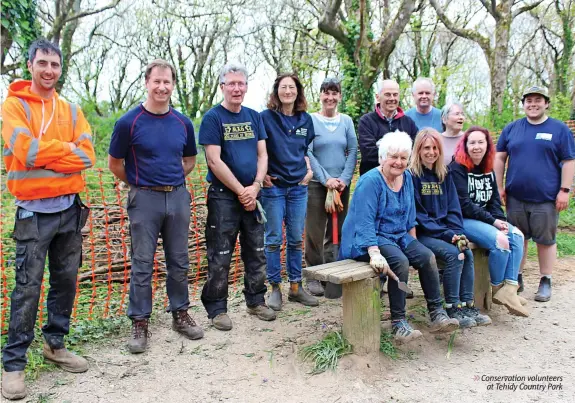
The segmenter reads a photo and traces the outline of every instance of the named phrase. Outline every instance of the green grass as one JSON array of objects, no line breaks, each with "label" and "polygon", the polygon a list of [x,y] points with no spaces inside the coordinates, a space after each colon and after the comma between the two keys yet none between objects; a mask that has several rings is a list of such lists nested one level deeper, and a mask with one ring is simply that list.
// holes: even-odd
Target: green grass
[{"label": "green grass", "polygon": [[321,340],[314,344],[304,347],[302,351],[304,361],[310,360],[313,361],[314,366],[311,374],[318,374],[330,370],[334,371],[337,367],[339,359],[344,356],[352,353],[352,346],[343,336],[340,332],[330,332]]},{"label": "green grass", "polygon": [[575,198],[571,197],[569,205],[569,208],[560,213],[558,226],[561,228],[562,227],[575,227]]},{"label": "green grass", "polygon": [[[570,233],[558,232],[556,240],[557,240],[557,251],[558,257],[575,256],[575,234]],[[533,259],[537,259],[537,249],[535,243],[530,239],[528,249],[528,258]]]},{"label": "green grass", "polygon": [[390,332],[386,331],[382,331],[380,338],[380,351],[389,358],[396,361],[399,357],[399,353],[394,344],[393,343],[393,336]]}]

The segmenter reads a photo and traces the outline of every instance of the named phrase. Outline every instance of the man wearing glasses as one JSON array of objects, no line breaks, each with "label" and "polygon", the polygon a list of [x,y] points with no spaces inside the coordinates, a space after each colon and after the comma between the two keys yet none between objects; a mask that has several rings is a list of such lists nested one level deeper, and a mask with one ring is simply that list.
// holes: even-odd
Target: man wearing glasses
[{"label": "man wearing glasses", "polygon": [[217,330],[227,331],[232,329],[232,322],[227,313],[228,277],[232,256],[238,234],[240,234],[241,251],[245,270],[244,289],[248,313],[256,316],[260,319],[270,321],[276,318],[275,312],[265,305],[266,280],[266,262],[264,250],[264,227],[265,217],[257,199],[267,170],[266,132],[260,115],[255,111],[242,105],[247,89],[247,70],[242,64],[230,63],[223,67],[220,73],[220,88],[223,93],[224,101],[207,112],[200,126],[199,143],[204,146],[208,169],[207,181],[211,183],[208,192],[208,214],[206,228],[206,236],[208,267],[208,278],[203,288],[201,299],[213,325]]}]

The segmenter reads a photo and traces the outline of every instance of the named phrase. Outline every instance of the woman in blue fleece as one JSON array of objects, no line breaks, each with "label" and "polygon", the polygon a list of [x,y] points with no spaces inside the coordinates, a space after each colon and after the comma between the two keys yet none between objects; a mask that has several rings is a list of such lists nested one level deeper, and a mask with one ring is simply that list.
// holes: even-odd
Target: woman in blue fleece
[{"label": "woman in blue fleece", "polygon": [[[459,327],[458,321],[448,317],[442,306],[437,266],[433,253],[415,238],[416,212],[411,174],[406,170],[413,142],[405,132],[391,132],[378,141],[380,166],[370,170],[360,177],[357,183],[343,228],[339,258],[369,261],[375,272],[385,274],[391,269],[401,281],[407,282],[410,264],[417,269],[431,319],[430,332],[451,332]],[[390,280],[388,287],[388,293],[392,324],[392,333],[395,339],[401,342],[406,342],[421,336],[421,332],[412,328],[405,318],[406,293],[399,289],[396,281]]]},{"label": "woman in blue fleece", "polygon": [[306,112],[307,103],[301,83],[295,74],[284,74],[276,77],[266,110],[261,113],[267,135],[268,170],[261,193],[262,204],[267,216],[265,227],[265,251],[267,262],[267,278],[273,287],[267,305],[277,311],[282,309],[281,278],[281,265],[282,227],[285,223],[287,243],[286,254],[286,266],[290,283],[288,300],[298,302],[307,306],[319,306],[318,299],[307,293],[302,286],[302,239],[304,228],[308,195],[308,184],[313,174],[307,154],[308,147],[315,136],[314,128],[311,116]]},{"label": "woman in blue fleece", "polygon": [[488,316],[480,314],[479,310],[474,307],[474,278],[473,253],[463,245],[458,247],[458,243],[462,244],[463,220],[457,192],[450,173],[448,171],[443,158],[443,150],[440,134],[432,128],[425,128],[419,132],[415,140],[412,159],[410,165],[414,188],[417,225],[416,229],[417,239],[434,253],[437,259],[444,263],[443,285],[447,312],[450,317],[457,319],[462,328],[491,324],[491,320]]}]

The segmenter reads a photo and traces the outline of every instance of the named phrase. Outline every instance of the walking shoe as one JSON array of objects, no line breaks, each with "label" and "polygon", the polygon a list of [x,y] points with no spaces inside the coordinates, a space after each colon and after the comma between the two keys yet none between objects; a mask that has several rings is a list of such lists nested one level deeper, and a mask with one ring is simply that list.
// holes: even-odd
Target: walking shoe
[{"label": "walking shoe", "polygon": [[148,330],[148,322],[147,318],[142,320],[133,320],[132,325],[132,332],[131,337],[127,344],[128,351],[133,354],[143,353],[146,350],[148,338],[152,335]]},{"label": "walking shoe", "polygon": [[478,326],[486,326],[491,324],[493,322],[489,316],[481,314],[478,308],[474,307],[474,302],[468,302],[463,304],[462,311],[465,316],[473,318]]},{"label": "walking shoe", "polygon": [[518,289],[518,293],[520,293],[524,291],[524,285],[523,280],[522,273],[519,273],[518,276],[518,285],[519,285]]},{"label": "walking shoe", "polygon": [[8,372],[4,370],[2,372],[2,389],[1,393],[4,398],[11,400],[15,400],[22,399],[27,396],[27,393],[25,385],[25,375],[24,371],[18,371]]},{"label": "walking shoe", "polygon": [[276,315],[275,311],[264,304],[263,304],[252,307],[247,307],[247,312],[248,314],[257,316],[260,319],[266,321],[272,321],[276,319]]},{"label": "walking shoe", "polygon": [[306,283],[309,293],[315,296],[323,296],[325,291],[323,286],[319,280],[308,280]]},{"label": "walking shoe", "polygon": [[431,324],[430,325],[430,333],[448,333],[453,331],[459,328],[459,323],[457,319],[451,318],[449,317],[444,309],[438,308],[431,312],[430,313]]},{"label": "walking shoe", "polygon": [[539,302],[546,302],[550,300],[552,291],[551,288],[551,279],[547,277],[541,277],[539,287],[537,292],[535,296],[535,300]]},{"label": "walking shoe", "polygon": [[301,282],[290,282],[290,290],[288,294],[288,300],[294,302],[298,302],[306,306],[318,306],[319,302],[317,298],[307,293],[304,289]]},{"label": "walking shoe", "polygon": [[280,311],[282,308],[283,301],[282,300],[282,295],[281,291],[280,284],[273,284],[272,282],[272,291],[269,297],[268,296],[268,301],[267,306],[275,311]]},{"label": "walking shoe", "polygon": [[[492,286],[492,297],[503,287],[504,283],[501,284],[497,286]],[[525,306],[528,303],[527,299],[526,299],[518,294],[517,297],[521,305]],[[495,304],[501,305],[502,304],[492,298],[492,299]]]},{"label": "walking shoe", "polygon": [[57,349],[53,349],[44,342],[43,351],[43,355],[46,361],[55,364],[67,372],[78,373],[86,372],[88,369],[88,363],[86,359],[76,355],[65,348]]},{"label": "walking shoe", "polygon": [[392,334],[395,340],[399,343],[407,343],[422,336],[422,333],[418,330],[414,330],[410,325],[405,318],[397,321],[392,321]]},{"label": "walking shoe", "polygon": [[330,299],[337,299],[342,297],[342,285],[340,284],[335,284],[330,282],[326,282],[324,285],[324,294],[325,298]]},{"label": "walking shoe", "polygon": [[219,314],[211,320],[213,326],[217,329],[223,331],[227,331],[231,330],[233,326],[231,320],[228,315],[224,312]]},{"label": "walking shoe", "polygon": [[517,294],[518,285],[505,282],[502,287],[497,287],[497,291],[493,296],[493,300],[494,302],[505,306],[508,310],[510,314],[518,316],[529,317],[529,311],[525,307],[521,305],[519,298]]},{"label": "walking shoe", "polygon": [[458,321],[460,328],[470,328],[478,325],[477,324],[473,317],[471,317],[464,314],[463,310],[461,305],[454,305],[454,306],[446,308],[446,312],[449,317]]},{"label": "walking shoe", "polygon": [[196,323],[186,310],[181,310],[176,312],[172,312],[173,319],[172,324],[172,329],[177,332],[183,335],[192,340],[201,339],[204,335],[203,329],[199,326]]}]

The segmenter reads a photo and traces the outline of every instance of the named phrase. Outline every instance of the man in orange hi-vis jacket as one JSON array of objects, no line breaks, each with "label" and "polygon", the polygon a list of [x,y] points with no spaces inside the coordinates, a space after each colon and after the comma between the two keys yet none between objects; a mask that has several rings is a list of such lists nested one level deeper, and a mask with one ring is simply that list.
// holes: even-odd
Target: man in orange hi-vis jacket
[{"label": "man in orange hi-vis jacket", "polygon": [[95,157],[89,124],[78,107],[59,98],[55,88],[62,71],[62,55],[60,49],[50,42],[40,39],[30,45],[27,65],[32,77],[32,81],[16,81],[9,86],[8,96],[2,107],[3,124],[2,135],[4,142],[3,153],[9,191],[15,196],[17,206],[13,236],[16,242],[15,287],[11,295],[11,307],[8,340],[4,347],[2,357],[4,369],[2,379],[2,395],[8,399],[20,399],[26,396],[24,373],[26,362],[26,352],[34,337],[34,331],[47,253],[49,258],[50,288],[47,299],[48,321],[42,328],[45,341],[43,352],[45,359],[70,372],[85,372],[88,368],[87,360],[68,351],[64,345],[64,337],[69,331],[69,323],[74,301],[78,268],[81,264],[82,230],[90,212],[77,195],[85,186],[81,172],[93,166]]}]

